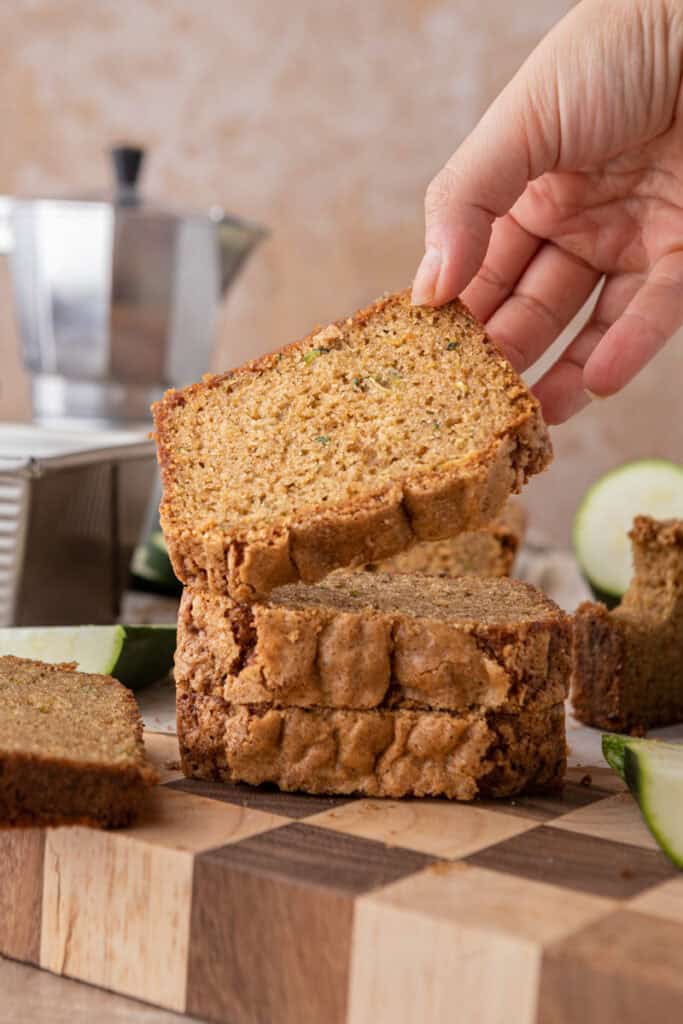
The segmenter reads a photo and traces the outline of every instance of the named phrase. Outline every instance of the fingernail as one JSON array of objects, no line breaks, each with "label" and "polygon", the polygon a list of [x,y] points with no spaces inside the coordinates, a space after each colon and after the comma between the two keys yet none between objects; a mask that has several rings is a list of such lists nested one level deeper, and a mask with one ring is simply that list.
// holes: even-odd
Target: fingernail
[{"label": "fingernail", "polygon": [[605,396],[602,396],[595,393],[584,387],[584,392],[587,397],[590,401],[600,401],[604,400]]},{"label": "fingernail", "polygon": [[433,301],[442,261],[440,250],[434,246],[428,246],[421,261],[414,279],[411,300],[414,305],[425,305]]}]

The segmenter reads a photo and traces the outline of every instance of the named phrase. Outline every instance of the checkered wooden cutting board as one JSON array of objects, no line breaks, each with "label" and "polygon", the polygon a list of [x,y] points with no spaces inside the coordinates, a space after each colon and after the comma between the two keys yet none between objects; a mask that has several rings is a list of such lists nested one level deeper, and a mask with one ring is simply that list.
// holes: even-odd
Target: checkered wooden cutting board
[{"label": "checkered wooden cutting board", "polygon": [[148,734],[147,746],[164,775],[142,820],[133,828],[113,833],[79,828],[0,831],[0,953],[161,1006],[229,1024],[560,1024],[671,1024],[683,1020],[683,879],[655,847],[633,801],[610,770],[572,770],[563,796],[469,805],[438,800],[390,801],[309,797],[183,780],[176,766],[176,737]]}]

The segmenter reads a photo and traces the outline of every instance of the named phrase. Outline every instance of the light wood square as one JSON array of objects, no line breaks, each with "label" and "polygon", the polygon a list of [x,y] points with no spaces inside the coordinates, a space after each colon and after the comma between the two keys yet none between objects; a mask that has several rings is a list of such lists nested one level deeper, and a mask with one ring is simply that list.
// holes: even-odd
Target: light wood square
[{"label": "light wood square", "polygon": [[658,849],[657,844],[644,822],[635,799],[628,792],[618,794],[585,806],[546,823],[548,826],[581,833],[615,842],[637,846],[649,849]]},{"label": "light wood square", "polygon": [[180,765],[180,757],[177,736],[146,731],[144,737],[145,747],[148,757],[159,773],[161,784],[184,778]]},{"label": "light wood square", "polygon": [[40,965],[52,971],[182,1012],[185,1007],[193,864],[193,855],[165,847],[132,841],[125,835],[78,827],[49,830],[45,850]]},{"label": "light wood square", "polygon": [[662,883],[643,892],[628,903],[628,910],[636,910],[657,917],[662,917],[683,924],[683,873],[681,876]]},{"label": "light wood square", "polygon": [[417,874],[390,885],[364,898],[435,918],[443,918],[465,926],[508,935],[521,941],[544,945],[556,941],[591,921],[608,913],[616,906],[616,901],[485,868],[456,862],[452,864],[435,864]]},{"label": "light wood square", "polygon": [[113,833],[77,827],[48,830],[45,845],[40,963],[47,969],[177,1010],[185,1009],[186,986],[194,853],[231,844],[284,824],[287,820],[275,815],[158,787],[149,792],[147,804],[136,825]]},{"label": "light wood square", "polygon": [[379,1021],[390,1021],[394,1024],[414,1024],[420,1020],[434,1024],[501,1024],[534,1024],[541,952],[532,945],[517,942],[504,935],[488,935],[481,931],[465,929],[454,923],[400,911],[394,907],[362,901],[356,906],[347,1024],[375,1024]]},{"label": "light wood square", "polygon": [[391,846],[398,846],[445,858],[460,858],[524,832],[538,825],[535,819],[499,813],[487,806],[423,800],[388,801],[365,799],[352,802],[308,818],[306,822],[347,834],[376,840]]},{"label": "light wood square", "polygon": [[143,811],[134,825],[117,833],[131,840],[163,846],[177,851],[200,852],[230,843],[234,843],[287,823],[289,819],[270,813],[247,808],[239,805],[198,796],[158,785],[150,791]]},{"label": "light wood square", "polygon": [[475,1021],[479,1024],[530,1024],[534,1023],[541,956],[545,945],[606,914],[612,908],[609,901],[458,863],[433,867],[356,902],[350,990],[349,1024],[374,1024],[378,1020],[391,1020],[396,1024],[410,1024],[419,1019],[435,1024]]}]

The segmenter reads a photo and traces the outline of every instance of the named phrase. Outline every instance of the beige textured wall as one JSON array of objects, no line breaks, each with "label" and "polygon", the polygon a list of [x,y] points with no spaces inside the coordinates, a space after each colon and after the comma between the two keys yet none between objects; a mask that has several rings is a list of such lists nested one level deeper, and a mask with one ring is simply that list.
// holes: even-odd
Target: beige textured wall
[{"label": "beige textured wall", "polygon": [[[0,193],[82,190],[106,185],[109,172],[102,152],[113,142],[130,138],[150,147],[145,189],[157,197],[201,206],[216,202],[269,225],[273,236],[257,253],[222,309],[216,369],[298,337],[315,323],[342,315],[384,291],[408,283],[421,251],[423,191],[427,181],[547,28],[571,6],[569,0],[521,0],[506,6],[498,0],[248,0],[15,0],[0,6]],[[599,471],[636,454],[681,457],[681,344],[673,345],[624,396],[595,406],[556,433],[557,464],[529,492],[533,521],[564,542],[578,493]],[[0,418],[27,414],[27,393],[19,362],[5,267],[0,267]]]}]

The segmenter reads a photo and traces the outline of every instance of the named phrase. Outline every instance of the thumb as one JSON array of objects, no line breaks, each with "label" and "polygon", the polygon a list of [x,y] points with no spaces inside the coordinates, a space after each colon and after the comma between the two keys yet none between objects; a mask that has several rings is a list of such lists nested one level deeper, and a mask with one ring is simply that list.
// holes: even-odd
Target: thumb
[{"label": "thumb", "polygon": [[554,54],[545,41],[537,50],[490,107],[476,127],[428,186],[425,202],[425,252],[413,284],[414,304],[439,305],[452,299],[462,291],[480,268],[486,254],[493,221],[509,211],[528,183],[555,164],[559,147],[560,129],[552,77],[544,70],[554,63]]}]

